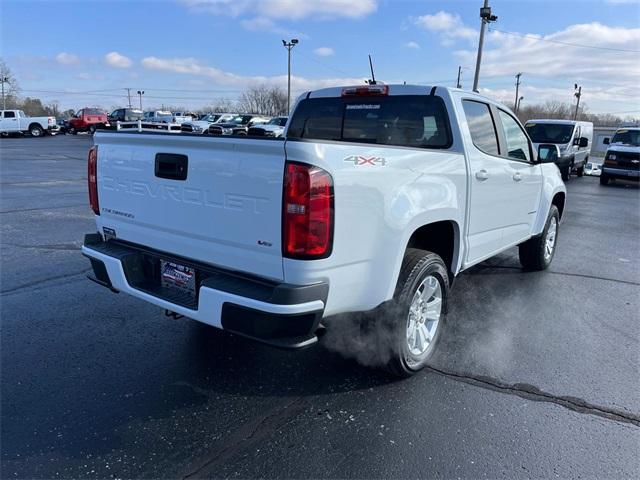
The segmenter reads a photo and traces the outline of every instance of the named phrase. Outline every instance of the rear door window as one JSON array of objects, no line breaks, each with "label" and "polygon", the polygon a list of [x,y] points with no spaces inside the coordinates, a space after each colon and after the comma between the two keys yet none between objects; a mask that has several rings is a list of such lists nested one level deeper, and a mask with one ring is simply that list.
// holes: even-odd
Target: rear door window
[{"label": "rear door window", "polygon": [[5,111],[4,114],[4,118],[15,118],[15,112],[11,111]]},{"label": "rear door window", "polygon": [[401,96],[305,99],[300,102],[293,115],[288,133],[288,138],[338,141],[439,149],[447,148],[453,143],[446,108],[441,98],[428,95],[407,95]]}]

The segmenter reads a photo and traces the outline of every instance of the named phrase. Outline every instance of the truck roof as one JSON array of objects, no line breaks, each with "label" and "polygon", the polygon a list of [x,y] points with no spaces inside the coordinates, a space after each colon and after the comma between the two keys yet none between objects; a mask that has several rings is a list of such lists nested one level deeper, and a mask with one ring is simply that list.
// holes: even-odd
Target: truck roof
[{"label": "truck roof", "polygon": [[375,85],[362,84],[358,85],[347,85],[335,87],[330,87],[306,92],[300,97],[307,98],[340,97],[344,89],[351,88],[380,87],[388,87],[388,95],[429,95],[433,89],[440,91],[443,89],[452,92],[463,92],[495,103],[495,99],[491,99],[478,93],[467,90],[460,89],[448,86],[441,85],[391,84],[377,84]]},{"label": "truck roof", "polygon": [[584,124],[588,124],[592,125],[593,122],[562,119],[530,119],[525,122],[528,123],[534,122],[537,123],[562,124],[569,125]]}]

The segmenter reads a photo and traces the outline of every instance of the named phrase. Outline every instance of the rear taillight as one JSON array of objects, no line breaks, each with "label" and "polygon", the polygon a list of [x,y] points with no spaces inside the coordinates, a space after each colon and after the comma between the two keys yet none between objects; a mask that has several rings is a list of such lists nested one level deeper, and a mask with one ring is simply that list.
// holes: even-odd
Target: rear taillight
[{"label": "rear taillight", "polygon": [[283,255],[290,258],[305,259],[327,258],[331,253],[333,237],[333,223],[334,219],[333,204],[333,181],[331,175],[321,168],[304,164],[287,162],[285,166],[283,214]]},{"label": "rear taillight", "polygon": [[93,211],[96,215],[100,215],[97,184],[97,146],[93,146],[89,151],[88,158],[88,188],[90,205]]}]

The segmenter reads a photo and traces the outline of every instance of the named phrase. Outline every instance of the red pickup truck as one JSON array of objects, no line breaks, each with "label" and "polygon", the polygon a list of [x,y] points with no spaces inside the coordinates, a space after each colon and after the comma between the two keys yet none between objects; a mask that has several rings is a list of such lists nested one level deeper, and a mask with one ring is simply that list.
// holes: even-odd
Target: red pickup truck
[{"label": "red pickup truck", "polygon": [[78,111],[69,121],[69,133],[76,135],[79,132],[89,131],[92,134],[99,128],[109,127],[108,118],[106,112],[93,108],[85,108]]}]

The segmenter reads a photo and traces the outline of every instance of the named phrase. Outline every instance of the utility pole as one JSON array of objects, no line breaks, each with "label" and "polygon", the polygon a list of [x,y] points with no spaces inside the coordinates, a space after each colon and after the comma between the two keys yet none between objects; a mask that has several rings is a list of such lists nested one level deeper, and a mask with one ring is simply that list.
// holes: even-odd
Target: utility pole
[{"label": "utility pole", "polygon": [[139,107],[141,111],[142,109],[142,94],[143,96],[145,92],[140,90],[138,90],[137,93],[139,96]]},{"label": "utility pole", "polygon": [[282,39],[283,46],[288,50],[288,76],[287,99],[287,115],[289,115],[290,110],[291,88],[291,51],[294,46],[299,43],[299,39],[292,39],[288,42]]},{"label": "utility pole", "polygon": [[0,78],[0,82],[2,86],[2,98],[3,110],[7,110],[6,109],[5,88],[4,87],[5,83],[8,83],[10,79],[9,78],[8,76],[3,76],[5,77]]},{"label": "utility pole", "polygon": [[491,8],[488,4],[488,0],[484,0],[484,6],[480,8],[481,26],[477,57],[474,80],[473,87],[473,92],[478,92],[478,87],[480,68],[482,58],[482,54],[484,39],[485,30],[488,23],[495,22],[499,18],[491,13]]},{"label": "utility pole", "polygon": [[583,87],[579,86],[576,82],[576,84],[574,84],[574,94],[577,98],[576,108],[575,109],[574,118],[572,119],[576,120],[579,111],[579,107],[581,95],[581,88]]},{"label": "utility pole", "polygon": [[461,88],[460,80],[461,76],[461,71],[462,67],[460,65],[458,68],[457,80],[456,84],[456,88]]},{"label": "utility pole", "polygon": [[516,114],[518,110],[519,94],[520,78],[522,74],[521,72],[515,75],[517,81],[516,82],[516,90],[515,97],[514,110]]},{"label": "utility pole", "polygon": [[132,108],[131,99],[131,88],[126,88],[128,97],[128,107],[131,108]]},{"label": "utility pole", "polygon": [[517,101],[517,105],[515,110],[516,116],[518,113],[521,105],[521,101],[525,98],[522,96],[521,95]]}]

